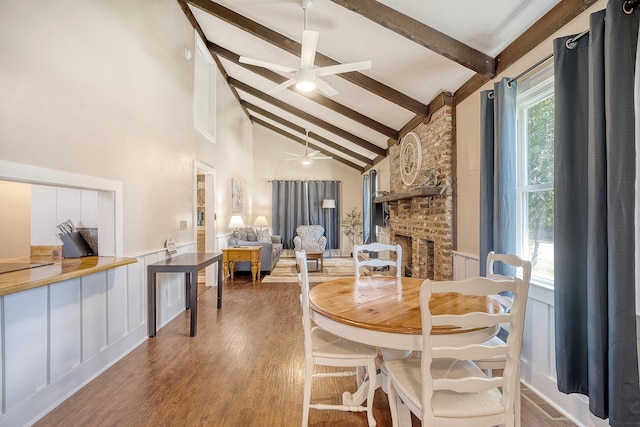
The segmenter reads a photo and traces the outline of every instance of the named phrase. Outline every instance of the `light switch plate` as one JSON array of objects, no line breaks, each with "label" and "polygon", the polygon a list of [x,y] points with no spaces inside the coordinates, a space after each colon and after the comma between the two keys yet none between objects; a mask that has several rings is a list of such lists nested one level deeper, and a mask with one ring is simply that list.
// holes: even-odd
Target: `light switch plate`
[{"label": "light switch plate", "polygon": [[188,225],[188,222],[186,220],[183,220],[179,221],[179,229],[182,230],[186,230]]}]

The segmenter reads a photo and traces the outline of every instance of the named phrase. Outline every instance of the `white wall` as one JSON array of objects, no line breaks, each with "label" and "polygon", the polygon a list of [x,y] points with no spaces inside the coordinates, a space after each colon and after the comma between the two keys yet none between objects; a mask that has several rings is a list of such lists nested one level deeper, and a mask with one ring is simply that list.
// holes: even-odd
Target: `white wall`
[{"label": "white wall", "polygon": [[[162,247],[166,238],[173,237],[180,244],[194,241],[193,214],[193,159],[216,168],[219,188],[218,195],[219,209],[224,212],[227,201],[227,186],[238,158],[248,165],[242,173],[251,170],[251,125],[228,89],[223,87],[218,96],[218,139],[215,145],[194,130],[192,122],[192,96],[193,60],[185,60],[184,48],[194,49],[193,29],[175,0],[159,0],[78,2],[70,0],[61,0],[57,2],[6,0],[0,3],[0,53],[3,65],[0,69],[0,159],[105,178],[122,182],[124,189],[124,254],[145,253]],[[179,220],[188,220],[188,230],[179,230]]]}]

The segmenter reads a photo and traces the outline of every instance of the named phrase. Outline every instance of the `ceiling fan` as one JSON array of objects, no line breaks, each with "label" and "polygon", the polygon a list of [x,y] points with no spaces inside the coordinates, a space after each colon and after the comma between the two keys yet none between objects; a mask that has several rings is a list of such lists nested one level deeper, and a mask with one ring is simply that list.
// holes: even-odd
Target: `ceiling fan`
[{"label": "ceiling fan", "polygon": [[288,152],[284,153],[294,157],[287,158],[284,160],[301,160],[303,164],[307,165],[313,163],[313,160],[322,160],[333,159],[329,156],[316,156],[321,152],[318,150],[314,150],[310,151],[308,146],[309,142],[309,135],[308,137],[309,130],[305,129],[306,138],[305,139],[305,154],[299,154]]},{"label": "ceiling fan", "polygon": [[300,61],[300,68],[294,68],[242,56],[239,58],[239,62],[266,68],[273,70],[286,72],[295,74],[295,76],[270,90],[267,93],[271,95],[275,94],[295,84],[297,89],[304,92],[308,92],[312,91],[316,88],[326,95],[331,97],[339,93],[325,81],[318,77],[367,69],[371,68],[371,61],[365,61],[315,68],[314,63],[319,33],[315,31],[307,30],[307,11],[313,7],[313,0],[301,0],[301,5],[304,12],[304,27],[302,39],[302,45]]}]

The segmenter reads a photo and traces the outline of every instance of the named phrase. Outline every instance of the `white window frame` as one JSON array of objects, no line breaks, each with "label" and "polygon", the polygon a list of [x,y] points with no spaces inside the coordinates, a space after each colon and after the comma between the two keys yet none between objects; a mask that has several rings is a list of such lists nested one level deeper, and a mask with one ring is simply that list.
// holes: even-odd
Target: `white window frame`
[{"label": "white window frame", "polygon": [[216,84],[217,68],[214,59],[204,43],[196,32],[195,34],[194,76],[193,81],[193,115],[194,127],[213,143],[216,143]]},{"label": "white window frame", "polygon": [[[527,197],[530,193],[552,189],[554,186],[553,182],[531,185],[527,185],[528,135],[526,114],[529,108],[548,97],[554,95],[553,67],[549,66],[529,78],[519,83],[516,105],[517,123],[516,168],[516,244],[518,255],[522,256],[528,253],[528,212]],[[531,282],[550,288],[554,286],[553,278],[537,275],[532,271]]]}]

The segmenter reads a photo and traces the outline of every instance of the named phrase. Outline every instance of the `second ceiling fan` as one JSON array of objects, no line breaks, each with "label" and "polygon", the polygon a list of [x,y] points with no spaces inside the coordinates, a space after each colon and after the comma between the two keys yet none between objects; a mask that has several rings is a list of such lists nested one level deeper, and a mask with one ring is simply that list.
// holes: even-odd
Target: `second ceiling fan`
[{"label": "second ceiling fan", "polygon": [[308,11],[313,5],[313,0],[301,0],[301,5],[304,12],[304,27],[302,41],[302,45],[299,68],[294,68],[265,61],[242,56],[239,58],[239,62],[266,68],[273,70],[286,72],[295,74],[295,76],[270,90],[267,93],[271,95],[275,94],[295,84],[297,89],[304,92],[308,92],[312,91],[316,88],[327,96],[333,96],[339,93],[325,81],[318,77],[367,69],[371,68],[371,61],[365,61],[315,68],[314,63],[319,35],[316,31],[307,30],[307,15]]},{"label": "second ceiling fan", "polygon": [[333,158],[329,156],[316,156],[321,153],[319,150],[315,150],[309,151],[309,131],[305,128],[305,150],[304,154],[300,154],[288,152],[284,152],[292,157],[284,159],[287,160],[301,160],[303,164],[308,165],[314,162],[312,160],[328,160]]}]

